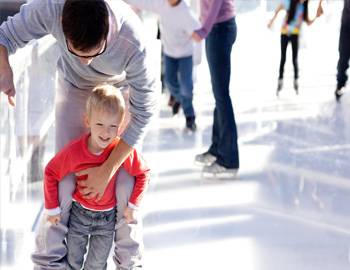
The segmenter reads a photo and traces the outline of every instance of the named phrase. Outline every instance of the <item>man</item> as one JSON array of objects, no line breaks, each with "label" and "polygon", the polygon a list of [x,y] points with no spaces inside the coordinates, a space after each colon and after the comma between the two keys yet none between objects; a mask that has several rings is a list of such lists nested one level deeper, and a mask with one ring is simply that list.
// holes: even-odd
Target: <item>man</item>
[{"label": "man", "polygon": [[349,66],[350,54],[350,0],[344,0],[344,6],[342,14],[341,23],[339,42],[339,58],[337,68],[337,84],[335,94],[337,101],[339,100],[342,95],[343,95],[348,77],[346,73]]},{"label": "man", "polygon": [[[7,95],[10,103],[14,105],[15,88],[13,82],[13,74],[7,57],[30,41],[50,34],[55,37],[60,47],[61,55],[58,62],[59,79],[56,100],[56,152],[67,143],[84,132],[82,117],[86,100],[91,90],[98,84],[105,83],[116,85],[126,81],[130,88],[129,97],[131,120],[119,143],[103,165],[80,172],[79,175],[88,174],[87,180],[78,184],[86,198],[100,199],[111,177],[136,145],[141,141],[155,108],[155,80],[147,66],[147,53],[140,34],[141,25],[138,19],[128,6],[121,1],[87,0],[34,0],[22,6],[18,14],[4,22],[0,27],[0,90]],[[46,226],[44,217],[36,239],[36,250],[32,257],[36,269],[65,269],[66,246],[64,242],[71,203],[71,198],[75,183],[75,177],[71,174],[61,182],[59,187],[61,216],[61,223],[57,226]],[[130,224],[123,222],[123,216],[125,206],[136,207],[128,201],[133,185],[133,179],[122,170],[118,174],[117,191],[118,210],[114,260],[119,270],[141,268],[141,257],[142,237],[140,220],[136,220]]]}]

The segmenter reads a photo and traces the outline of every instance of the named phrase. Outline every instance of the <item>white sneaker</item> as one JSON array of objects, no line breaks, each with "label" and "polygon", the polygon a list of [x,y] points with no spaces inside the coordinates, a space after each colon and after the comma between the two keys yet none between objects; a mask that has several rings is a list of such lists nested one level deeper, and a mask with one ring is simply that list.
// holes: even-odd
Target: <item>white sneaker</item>
[{"label": "white sneaker", "polygon": [[195,156],[195,163],[196,165],[205,166],[210,165],[216,161],[216,157],[208,152],[204,152],[206,153],[199,154]]},{"label": "white sneaker", "polygon": [[227,168],[218,164],[218,163],[215,162],[208,166],[206,166],[204,167],[202,173],[204,178],[220,178],[231,179],[235,179],[237,178],[238,168],[237,169],[233,168]]}]

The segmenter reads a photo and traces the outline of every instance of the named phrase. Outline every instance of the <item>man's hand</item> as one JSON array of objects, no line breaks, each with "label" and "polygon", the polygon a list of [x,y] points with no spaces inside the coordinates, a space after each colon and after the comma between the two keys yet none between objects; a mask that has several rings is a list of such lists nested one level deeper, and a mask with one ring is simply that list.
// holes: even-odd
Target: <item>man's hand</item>
[{"label": "man's hand", "polygon": [[128,224],[136,220],[137,218],[137,210],[131,209],[133,208],[126,207],[123,215],[125,220]]},{"label": "man's hand", "polygon": [[77,182],[79,190],[85,199],[91,199],[95,198],[97,202],[101,199],[104,193],[109,181],[112,177],[111,173],[105,169],[104,168],[102,164],[102,166],[89,168],[78,172],[78,173],[75,174],[78,176],[84,175],[88,175],[88,178],[85,180],[78,180],[78,182]]},{"label": "man's hand", "polygon": [[11,106],[15,106],[15,99],[14,97],[16,93],[13,80],[13,73],[10,65],[8,61],[8,56],[6,47],[0,46],[0,92],[4,92],[8,97],[8,101]]},{"label": "man's hand", "polygon": [[61,220],[60,215],[52,215],[54,216],[49,216],[47,217],[47,221],[48,221],[53,225],[58,225],[58,224],[60,221]]}]

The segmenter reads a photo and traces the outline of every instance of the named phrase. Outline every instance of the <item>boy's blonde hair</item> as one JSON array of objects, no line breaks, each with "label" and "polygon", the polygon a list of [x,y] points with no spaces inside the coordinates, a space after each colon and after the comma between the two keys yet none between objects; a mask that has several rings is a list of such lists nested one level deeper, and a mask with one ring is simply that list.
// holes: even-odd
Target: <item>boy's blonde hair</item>
[{"label": "boy's blonde hair", "polygon": [[125,111],[125,104],[123,96],[117,88],[111,85],[101,85],[94,88],[92,92],[87,101],[86,107],[86,111],[87,117],[91,118],[91,114],[93,110],[107,112],[113,114],[117,114],[120,118],[120,123],[123,120]]}]

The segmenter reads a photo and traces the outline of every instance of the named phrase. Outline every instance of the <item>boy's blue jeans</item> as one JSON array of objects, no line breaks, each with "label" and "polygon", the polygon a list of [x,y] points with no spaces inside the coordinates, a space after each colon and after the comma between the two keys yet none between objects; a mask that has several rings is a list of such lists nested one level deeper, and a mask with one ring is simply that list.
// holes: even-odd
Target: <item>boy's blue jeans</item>
[{"label": "boy's blue jeans", "polygon": [[215,100],[214,119],[212,131],[212,143],[208,152],[217,157],[217,162],[218,164],[227,168],[239,168],[239,160],[237,140],[237,131],[233,108],[229,91],[231,71],[231,55],[232,47],[236,39],[237,32],[235,18],[219,23],[216,23],[207,37],[205,42],[206,54],[211,78],[212,88]]},{"label": "boy's blue jeans", "polygon": [[[91,211],[82,207],[79,203],[73,202],[69,220],[67,240],[67,247],[68,251],[67,256],[67,269],[72,270],[80,270],[84,264],[84,270],[102,270],[107,268],[107,260],[112,246],[115,227],[116,214],[116,210],[114,209],[107,211]],[[84,256],[87,250],[87,246],[89,246],[88,252],[84,263]]]},{"label": "boy's blue jeans", "polygon": [[164,54],[165,76],[165,81],[168,88],[175,100],[180,103],[183,109],[184,113],[186,117],[191,117],[195,116],[195,114],[192,101],[193,101],[193,77],[192,79],[193,61],[192,56],[185,57],[181,58],[175,58],[165,55]]}]

